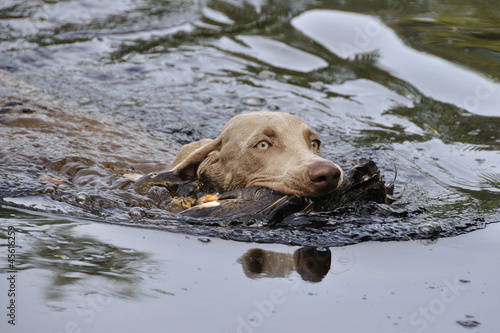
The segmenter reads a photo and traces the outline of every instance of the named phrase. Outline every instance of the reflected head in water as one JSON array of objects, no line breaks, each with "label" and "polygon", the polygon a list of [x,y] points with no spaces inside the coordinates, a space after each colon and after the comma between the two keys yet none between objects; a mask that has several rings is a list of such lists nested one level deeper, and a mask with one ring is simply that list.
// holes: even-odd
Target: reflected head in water
[{"label": "reflected head in water", "polygon": [[294,252],[294,262],[296,270],[303,280],[311,282],[320,282],[327,273],[329,272],[331,264],[331,252],[328,248],[303,247]]},{"label": "reflected head in water", "polygon": [[298,273],[304,281],[316,283],[322,281],[330,269],[331,263],[331,251],[326,248],[304,247],[295,251],[293,255],[286,253],[281,253],[259,249],[252,249],[246,252],[238,262],[242,264],[243,270],[246,276],[253,279],[267,277],[273,278],[278,277],[288,277],[294,270]]}]

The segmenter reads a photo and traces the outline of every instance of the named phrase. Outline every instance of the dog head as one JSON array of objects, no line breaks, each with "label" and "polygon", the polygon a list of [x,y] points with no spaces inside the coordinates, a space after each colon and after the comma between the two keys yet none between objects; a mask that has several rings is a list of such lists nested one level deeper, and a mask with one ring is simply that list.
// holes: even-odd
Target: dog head
[{"label": "dog head", "polygon": [[338,165],[320,156],[321,140],[307,124],[297,117],[286,113],[261,111],[242,114],[235,117],[229,121],[215,140],[205,139],[184,146],[171,167],[171,171],[198,178],[203,184],[211,184],[216,191],[224,192],[239,188],[254,186],[267,187],[282,193],[311,197],[316,197],[332,192],[341,185],[344,173]]}]

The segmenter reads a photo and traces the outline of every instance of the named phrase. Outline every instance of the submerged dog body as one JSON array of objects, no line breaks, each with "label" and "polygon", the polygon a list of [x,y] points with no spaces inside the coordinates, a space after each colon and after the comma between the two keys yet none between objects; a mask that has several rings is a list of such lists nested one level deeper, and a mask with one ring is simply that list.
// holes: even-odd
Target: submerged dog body
[{"label": "submerged dog body", "polygon": [[186,145],[182,148],[171,167],[171,171],[197,178],[203,184],[210,185],[215,191],[225,192],[240,188],[256,186],[265,187],[286,194],[291,194],[309,197],[317,197],[332,192],[341,186],[343,178],[343,171],[338,165],[320,156],[321,141],[309,126],[297,117],[286,113],[261,111],[242,114],[231,119],[215,140],[205,139]]},{"label": "submerged dog body", "polygon": [[[94,115],[61,105],[51,98],[0,71],[0,87],[13,96],[0,99],[0,128],[1,134],[0,170],[6,177],[0,184],[0,204],[8,206],[35,209],[31,200],[19,201],[4,198],[30,197],[39,196],[78,207],[73,211],[65,204],[64,209],[80,216],[114,217],[121,208],[134,219],[148,218],[157,219],[164,216],[170,221],[171,213],[178,213],[193,219],[189,223],[250,224],[255,223],[287,223],[286,217],[295,212],[331,212],[346,204],[370,201],[389,204],[398,198],[392,196],[393,184],[385,187],[381,173],[373,162],[362,162],[344,173],[337,165],[320,157],[320,140],[310,127],[295,116],[276,112],[248,113],[232,118],[215,140],[205,139],[184,146],[171,167],[172,171],[162,172],[168,168],[164,157],[173,156],[173,150],[159,136],[117,123],[110,118],[103,121],[102,115]],[[44,204],[42,210],[57,209],[61,206]],[[54,138],[59,138],[58,145],[54,144]]]}]

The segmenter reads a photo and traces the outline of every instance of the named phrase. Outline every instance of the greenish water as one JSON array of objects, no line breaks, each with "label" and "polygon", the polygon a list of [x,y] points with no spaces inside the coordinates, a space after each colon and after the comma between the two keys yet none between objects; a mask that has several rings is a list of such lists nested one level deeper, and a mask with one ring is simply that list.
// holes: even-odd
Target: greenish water
[{"label": "greenish water", "polygon": [[[112,119],[137,147],[117,142],[107,143],[128,163],[112,165],[126,170],[134,160],[145,159],[146,169],[165,168],[181,145],[205,137],[215,137],[230,118],[246,110],[278,110],[295,114],[310,124],[323,139],[323,155],[348,168],[364,157],[371,157],[390,181],[398,168],[397,190],[409,185],[400,207],[382,207],[386,215],[357,212],[340,220],[326,214],[290,216],[291,227],[282,229],[205,227],[198,220],[190,224],[171,213],[152,221],[134,222],[122,206],[110,215],[95,216],[89,221],[63,217],[84,215],[67,205],[60,206],[43,196],[15,202],[22,207],[51,212],[58,215],[34,215],[6,207],[0,208],[2,263],[6,257],[9,226],[16,230],[19,278],[19,331],[37,331],[41,327],[54,331],[160,331],[255,332],[326,330],[337,326],[340,331],[435,332],[464,330],[456,321],[478,320],[480,332],[493,332],[498,326],[497,309],[497,244],[500,209],[500,4],[496,1],[469,2],[465,1],[162,1],[158,0],[66,1],[7,0],[0,3],[0,68],[62,101],[90,111],[94,118]],[[127,200],[109,189],[97,144],[84,151],[69,151],[64,133],[34,137],[39,146],[19,139],[26,134],[0,125],[0,192],[40,190],[39,174],[47,168],[42,162],[68,155],[97,166],[88,184],[71,187],[68,195],[95,191],[126,206]],[[257,244],[200,239],[207,236],[278,244],[261,245],[267,251],[275,251],[277,258],[289,257],[299,249],[281,244],[340,246],[370,240],[407,240],[408,233],[427,240],[420,242],[367,242],[344,248],[332,247],[332,268],[321,283],[306,283],[290,266],[275,276],[249,276],[241,264],[241,258]],[[284,297],[276,297],[272,316],[258,309],[278,289]],[[458,280],[453,302],[444,303],[440,293]],[[0,97],[10,96],[9,82],[1,82]],[[7,305],[5,285],[1,284],[0,307]],[[419,309],[431,308],[432,320],[418,314]],[[97,223],[106,221],[140,228]],[[2,312],[1,329],[7,323]],[[60,122],[71,123],[71,115]],[[182,232],[173,235],[159,230]],[[435,239],[469,233],[455,238]]]},{"label": "greenish water", "polygon": [[[230,117],[247,110],[268,109],[295,113],[314,127],[324,141],[323,155],[348,168],[364,157],[372,158],[389,180],[397,166],[399,188],[406,184],[410,189],[400,202],[409,212],[405,219],[383,218],[377,227],[398,229],[391,239],[400,239],[407,230],[397,225],[402,221],[414,225],[438,224],[443,237],[474,229],[499,220],[500,186],[499,160],[500,96],[498,77],[498,5],[451,3],[436,1],[422,3],[382,1],[361,2],[271,1],[257,2],[115,1],[110,3],[66,1],[12,1],[3,5],[1,12],[0,67],[62,100],[132,125],[162,134],[167,145],[174,147],[206,137],[215,137]],[[343,222],[361,222],[367,229],[365,217],[357,215]],[[338,221],[324,217],[324,222],[335,228]],[[299,220],[316,221],[317,217],[300,216]],[[24,178],[22,161],[16,168]],[[174,157],[166,153],[164,165]],[[3,173],[12,178],[12,167]],[[322,244],[336,244],[329,239]],[[366,234],[381,234],[370,230]]]}]

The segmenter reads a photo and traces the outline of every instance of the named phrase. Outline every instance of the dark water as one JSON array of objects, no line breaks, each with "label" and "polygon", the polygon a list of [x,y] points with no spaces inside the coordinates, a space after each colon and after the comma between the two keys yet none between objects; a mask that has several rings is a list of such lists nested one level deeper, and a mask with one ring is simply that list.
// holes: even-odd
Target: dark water
[{"label": "dark water", "polygon": [[[98,184],[99,193],[105,197],[123,201],[123,206],[97,217],[107,221],[241,240],[306,245],[336,246],[370,240],[397,240],[451,236],[485,227],[488,223],[500,221],[500,46],[500,6],[496,1],[472,5],[466,2],[429,1],[417,3],[410,1],[252,1],[9,1],[0,5],[0,68],[61,100],[93,112],[94,117],[106,117],[140,133],[154,133],[154,140],[132,132],[127,139],[132,144],[119,146],[128,159],[125,166],[119,164],[115,155],[111,169],[125,171],[131,166],[146,172],[166,168],[180,145],[205,137],[214,138],[231,117],[247,110],[278,110],[296,114],[314,127],[324,142],[323,155],[348,169],[361,158],[371,157],[390,181],[397,165],[399,187],[408,185],[409,189],[397,207],[375,207],[380,213],[352,212],[339,218],[323,214],[296,215],[289,218],[290,227],[269,230],[258,226],[235,228],[203,226],[203,221],[189,221],[167,213],[140,221],[132,221],[124,198],[115,198],[113,191],[117,187],[101,185],[116,180],[98,176],[69,190],[70,196],[89,189],[89,184]],[[3,138],[1,175],[2,187],[14,191],[44,185],[35,180],[44,169],[31,162],[39,150],[30,150],[29,158],[16,159],[17,141],[11,139],[20,134],[0,128]],[[20,205],[30,206],[37,200],[44,201],[34,208],[76,215],[80,212],[46,203],[47,197],[38,197]],[[44,145],[45,161],[66,156],[60,146],[51,148]],[[73,152],[72,156],[86,156],[90,164],[99,162],[103,155]],[[39,146],[53,139],[49,136],[40,139]],[[110,157],[114,148],[111,144],[106,150]],[[3,88],[2,97],[10,94]],[[151,160],[142,164],[145,155]]]}]

